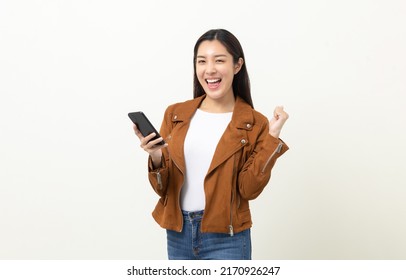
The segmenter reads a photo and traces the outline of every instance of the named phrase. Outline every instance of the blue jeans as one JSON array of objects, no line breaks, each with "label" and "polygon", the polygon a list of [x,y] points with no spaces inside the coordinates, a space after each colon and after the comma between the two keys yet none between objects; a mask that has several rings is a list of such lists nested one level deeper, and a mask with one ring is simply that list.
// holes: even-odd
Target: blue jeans
[{"label": "blue jeans", "polygon": [[183,228],[182,232],[167,230],[167,242],[168,256],[169,260],[251,260],[251,242],[250,229],[237,233],[233,236],[223,233],[203,233],[200,231],[201,221],[203,215],[203,211],[191,212],[182,211],[184,220]]}]

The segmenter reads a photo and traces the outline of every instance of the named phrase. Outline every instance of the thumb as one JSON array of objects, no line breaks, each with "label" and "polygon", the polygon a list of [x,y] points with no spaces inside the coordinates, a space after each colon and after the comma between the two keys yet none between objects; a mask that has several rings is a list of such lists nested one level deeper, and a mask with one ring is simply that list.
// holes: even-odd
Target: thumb
[{"label": "thumb", "polygon": [[275,119],[279,119],[279,117],[283,114],[284,110],[284,107],[282,106],[276,106],[274,110],[274,117]]}]

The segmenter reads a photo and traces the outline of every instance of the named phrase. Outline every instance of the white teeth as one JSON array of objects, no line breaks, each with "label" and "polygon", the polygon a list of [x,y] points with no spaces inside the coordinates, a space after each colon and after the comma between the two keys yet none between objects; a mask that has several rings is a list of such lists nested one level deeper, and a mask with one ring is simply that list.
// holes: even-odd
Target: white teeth
[{"label": "white teeth", "polygon": [[215,83],[220,81],[220,79],[212,79],[208,80],[210,79],[205,80],[209,83]]}]

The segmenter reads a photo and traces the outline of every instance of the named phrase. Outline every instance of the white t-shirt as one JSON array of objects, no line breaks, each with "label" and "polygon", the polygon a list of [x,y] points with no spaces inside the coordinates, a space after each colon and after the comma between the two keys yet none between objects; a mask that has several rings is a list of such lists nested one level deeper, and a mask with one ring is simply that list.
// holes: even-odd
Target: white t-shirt
[{"label": "white t-shirt", "polygon": [[184,185],[181,192],[181,209],[187,211],[197,211],[204,210],[205,206],[204,180],[212,160],[217,145],[226,128],[231,120],[232,112],[222,113],[209,113],[198,109],[193,117],[184,142],[184,152],[186,167],[186,173]]}]

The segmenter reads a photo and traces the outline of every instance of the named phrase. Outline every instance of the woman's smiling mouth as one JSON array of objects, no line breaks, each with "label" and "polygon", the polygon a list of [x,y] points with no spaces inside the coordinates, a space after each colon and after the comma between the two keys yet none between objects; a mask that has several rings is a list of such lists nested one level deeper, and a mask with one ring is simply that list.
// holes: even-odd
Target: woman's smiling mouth
[{"label": "woman's smiling mouth", "polygon": [[206,83],[207,83],[209,89],[217,89],[220,85],[221,79],[206,79]]}]

